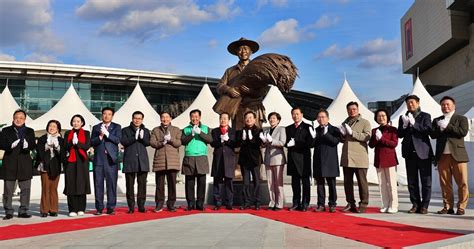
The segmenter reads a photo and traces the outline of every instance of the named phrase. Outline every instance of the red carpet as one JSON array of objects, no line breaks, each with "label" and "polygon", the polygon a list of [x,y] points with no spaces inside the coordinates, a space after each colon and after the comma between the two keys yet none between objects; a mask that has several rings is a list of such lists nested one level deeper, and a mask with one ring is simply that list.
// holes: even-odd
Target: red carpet
[{"label": "red carpet", "polygon": [[[222,209],[218,211],[207,209],[205,213],[245,213],[301,227],[377,246],[395,248],[403,247],[461,236],[461,234],[395,223],[364,218],[351,215],[347,215],[341,212],[331,213],[326,212],[324,213],[290,211],[284,210],[278,212],[263,210],[258,211],[252,210],[228,210]],[[4,240],[21,238],[89,229],[152,220],[204,213],[199,211],[186,212],[181,209],[174,213],[165,211],[158,213],[148,212],[144,214],[136,212],[133,214],[126,214],[127,208],[117,208],[114,216],[106,215],[74,219],[59,219],[52,221],[33,224],[15,225],[0,227],[0,240]],[[367,213],[377,213],[377,209],[369,208]]]}]

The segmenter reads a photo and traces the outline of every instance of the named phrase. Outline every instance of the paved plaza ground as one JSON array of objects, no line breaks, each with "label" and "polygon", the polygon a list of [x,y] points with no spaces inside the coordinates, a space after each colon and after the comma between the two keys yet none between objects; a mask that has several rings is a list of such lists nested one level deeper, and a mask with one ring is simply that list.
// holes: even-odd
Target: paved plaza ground
[{"label": "paved plaza ground", "polygon": [[[0,241],[0,248],[365,248],[380,247],[362,241],[319,231],[266,218],[248,213],[216,213],[211,211],[211,206],[207,211],[189,215],[184,215],[167,218],[153,219],[88,229],[76,230],[70,227],[68,232],[54,233],[23,238],[11,239]],[[414,245],[421,248],[474,248],[474,198],[470,198],[470,203],[465,216],[447,215],[439,215],[435,212],[442,208],[442,202],[440,194],[434,193],[428,215],[412,214],[405,213],[411,206],[406,187],[399,187],[399,194],[400,212],[396,214],[382,214],[374,212],[363,214],[349,214],[360,218],[385,221],[401,224],[407,228],[416,227],[428,228],[449,233],[457,233],[461,235],[449,239]],[[14,227],[11,225],[44,223],[46,227],[52,221],[64,220],[69,222],[78,219],[96,217],[89,213],[82,217],[71,218],[67,216],[67,208],[65,196],[61,195],[61,204],[59,217],[51,217],[43,218],[39,217],[39,200],[31,200],[31,210],[33,215],[32,219],[21,219],[17,218],[7,221],[0,220],[0,229],[26,229],[22,226]],[[370,186],[370,206],[376,208],[380,207],[380,196],[377,186]],[[184,184],[178,184],[178,198],[177,205],[185,207],[184,190]],[[148,187],[147,206],[154,206],[154,184],[150,183]],[[346,205],[343,186],[338,186],[338,206]],[[286,202],[291,204],[292,194],[290,185],[285,185]],[[120,194],[118,206],[126,207],[125,195]],[[93,212],[94,202],[92,194],[88,199],[88,209]],[[312,186],[312,205],[316,204],[316,188]],[[264,214],[270,215],[275,211],[259,210]]]}]

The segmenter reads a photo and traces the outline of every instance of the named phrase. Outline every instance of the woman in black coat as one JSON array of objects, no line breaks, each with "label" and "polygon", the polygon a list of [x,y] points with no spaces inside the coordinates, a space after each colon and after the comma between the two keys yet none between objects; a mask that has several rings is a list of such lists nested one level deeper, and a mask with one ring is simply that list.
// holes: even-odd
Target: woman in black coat
[{"label": "woman in black coat", "polygon": [[64,144],[64,139],[62,138],[60,133],[61,129],[61,125],[59,121],[55,120],[50,120],[47,125],[46,129],[47,133],[38,139],[37,148],[37,157],[36,161],[41,178],[42,188],[40,208],[41,217],[47,217],[48,213],[52,216],[57,216],[58,210],[58,193],[57,189],[64,160],[65,154],[65,149],[62,145]]},{"label": "woman in black coat", "polygon": [[90,147],[90,131],[84,131],[82,127],[86,124],[84,119],[81,115],[77,114],[72,117],[70,124],[72,125],[72,130],[66,132],[64,138],[64,147],[66,148],[65,177],[65,186],[64,193],[67,197],[69,212],[69,216],[73,217],[79,215],[84,215],[86,207],[86,195],[91,193],[90,187],[89,166],[89,159],[87,153]]},{"label": "woman in black coat", "polygon": [[315,137],[314,144],[313,171],[313,176],[316,181],[317,185],[318,198],[317,207],[314,211],[320,212],[325,211],[325,181],[327,182],[329,190],[328,204],[331,213],[335,212],[337,195],[336,190],[336,179],[339,175],[339,166],[337,146],[341,141],[341,135],[339,129],[329,124],[329,113],[325,110],[320,110],[317,115],[317,119],[319,126],[312,135]]},{"label": "woman in black coat", "polygon": [[214,177],[213,190],[215,205],[214,210],[218,210],[222,204],[226,205],[226,209],[232,210],[233,200],[233,179],[235,175],[235,171],[236,161],[234,149],[235,147],[235,130],[229,126],[229,114],[224,112],[220,114],[220,126],[211,131],[212,141],[211,145],[214,149],[211,176]]}]

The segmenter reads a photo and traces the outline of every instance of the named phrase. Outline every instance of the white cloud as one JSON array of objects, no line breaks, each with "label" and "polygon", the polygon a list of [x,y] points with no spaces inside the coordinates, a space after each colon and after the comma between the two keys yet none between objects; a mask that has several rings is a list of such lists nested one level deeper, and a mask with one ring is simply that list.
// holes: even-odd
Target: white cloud
[{"label": "white cloud", "polygon": [[298,21],[294,19],[290,18],[290,19],[278,21],[270,28],[262,32],[258,39],[260,43],[264,46],[271,47],[276,47],[300,42],[302,40],[312,38],[314,35],[303,28],[298,28]]},{"label": "white cloud", "polygon": [[[89,0],[76,10],[76,14],[85,19],[106,20],[100,29],[100,33],[114,35],[132,35],[141,40],[145,40],[155,36],[162,38],[176,33],[182,30],[189,25],[194,25],[202,23],[222,20],[232,18],[240,13],[240,8],[234,4],[234,0],[218,0],[214,4],[206,5],[199,5],[193,0],[182,0],[170,1],[162,0],[158,1],[146,0],[103,1],[101,0]],[[109,7],[103,2],[111,3]]]},{"label": "white cloud", "polygon": [[208,41],[208,46],[212,48],[213,48],[217,47],[218,43],[219,42],[215,39],[212,39]]},{"label": "white cloud", "polygon": [[288,0],[257,0],[257,9],[259,9],[266,5],[270,4],[271,5],[275,7],[279,7],[279,8],[288,6]]},{"label": "white cloud", "polygon": [[329,3],[344,4],[346,4],[350,2],[352,0],[323,0],[324,2]]},{"label": "white cloud", "polygon": [[337,44],[333,44],[321,53],[316,56],[316,59],[331,58],[339,60],[355,60],[359,61],[358,66],[365,68],[384,67],[397,66],[401,65],[401,58],[400,45],[398,40],[385,40],[382,38],[378,38],[366,42],[360,46],[355,48],[351,45],[340,48]]},{"label": "white cloud", "polygon": [[314,25],[314,28],[319,29],[327,28],[330,27],[334,26],[338,24],[340,20],[340,16],[336,16],[322,15]]},{"label": "white cloud", "polygon": [[50,0],[26,0],[22,1],[14,0],[2,0],[0,11],[1,22],[0,37],[0,46],[8,47],[9,46],[16,46],[20,44],[30,49],[37,51],[47,51],[57,53],[63,52],[64,46],[62,42],[53,33],[50,27],[53,17]]},{"label": "white cloud", "polygon": [[25,59],[25,61],[35,62],[48,63],[62,63],[62,61],[56,58],[54,55],[50,54],[44,54],[35,52],[31,54],[26,56],[24,59]]},{"label": "white cloud", "polygon": [[0,50],[0,61],[14,61],[17,59],[14,56],[3,53]]}]

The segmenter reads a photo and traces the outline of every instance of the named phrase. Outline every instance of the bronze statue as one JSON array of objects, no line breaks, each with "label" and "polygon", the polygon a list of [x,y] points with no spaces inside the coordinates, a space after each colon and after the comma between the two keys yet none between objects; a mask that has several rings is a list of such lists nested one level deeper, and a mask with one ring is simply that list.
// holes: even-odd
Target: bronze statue
[{"label": "bronze statue", "polygon": [[243,38],[229,44],[227,48],[231,54],[238,56],[239,60],[238,64],[231,67],[226,70],[217,87],[217,91],[221,96],[213,108],[217,113],[228,112],[233,120],[233,127],[238,130],[242,128],[243,124],[243,115],[248,111],[253,111],[257,117],[256,126],[262,128],[262,123],[266,121],[265,116],[265,109],[262,102],[269,89],[269,84],[276,85],[282,91],[288,92],[293,85],[297,74],[297,69],[287,56],[276,54],[265,54],[257,57],[253,60],[250,60],[250,56],[259,50],[259,46],[257,42]]}]

